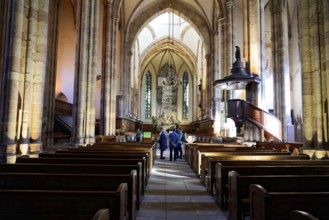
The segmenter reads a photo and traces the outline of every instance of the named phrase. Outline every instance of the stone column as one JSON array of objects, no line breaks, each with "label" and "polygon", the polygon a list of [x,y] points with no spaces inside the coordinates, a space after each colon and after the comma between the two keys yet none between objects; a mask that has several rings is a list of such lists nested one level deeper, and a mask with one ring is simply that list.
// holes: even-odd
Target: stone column
[{"label": "stone column", "polygon": [[19,77],[21,73],[21,68],[22,46],[22,34],[24,19],[24,1],[16,1],[14,7],[13,35],[12,44],[12,51],[10,55],[11,65],[9,68],[10,73],[9,76],[9,82],[8,103],[6,111],[7,117],[5,124],[5,143],[7,147],[6,151],[7,155],[16,154],[17,140],[19,138],[17,135],[18,119],[17,114],[20,108],[19,104],[21,99],[19,91]]},{"label": "stone column", "polygon": [[0,135],[0,160],[6,163],[6,151],[5,147],[6,139],[5,133],[6,125],[6,111],[8,108],[7,106],[9,101],[8,94],[8,89],[10,74],[10,60],[12,52],[13,26],[14,21],[13,20],[14,16],[15,2],[10,0],[0,1],[0,12],[2,16],[0,19],[0,31],[1,29],[0,38]]},{"label": "stone column", "polygon": [[300,56],[301,54],[302,74],[302,87],[303,115],[302,113],[303,118],[302,123],[303,121],[304,146],[314,148],[313,139],[314,134],[313,129],[313,112],[312,79],[312,52],[312,46],[310,43],[311,35],[310,31],[309,10],[309,1],[301,1],[299,4],[299,8],[300,16],[299,14],[300,33],[301,51]]},{"label": "stone column", "polygon": [[[248,53],[249,54],[248,58],[249,68],[250,73],[261,75],[262,71],[262,53],[261,28],[263,21],[259,18],[261,18],[261,14],[260,5],[261,2],[258,0],[250,0],[248,7],[248,34],[249,44],[248,49],[251,48]],[[256,83],[251,86],[251,91],[247,91],[251,93],[250,97],[253,97],[249,101],[256,106],[260,106],[259,100],[260,96],[260,86],[258,87]]]},{"label": "stone column", "polygon": [[6,113],[8,116],[5,123],[5,142],[7,146],[7,162],[13,162],[12,158],[14,158],[17,151],[17,144],[19,143],[20,154],[25,154],[37,152],[41,151],[42,147],[41,135],[42,131],[43,97],[44,92],[46,57],[47,51],[48,19],[49,1],[37,0],[25,1],[15,1],[14,18],[14,30],[12,42],[12,51],[10,56],[11,64],[10,68],[8,102],[8,106],[6,106]]},{"label": "stone column", "polygon": [[48,18],[49,4],[49,0],[38,0],[38,16],[36,22],[36,33],[35,56],[34,60],[35,64],[34,68],[34,72],[31,97],[31,110],[30,132],[31,136],[30,147],[30,153],[37,153],[42,151],[42,129],[43,109],[44,93],[45,77],[46,73],[45,73],[47,61],[48,30]]},{"label": "stone column", "polygon": [[329,94],[329,72],[328,68],[329,58],[329,51],[328,46],[329,42],[329,38],[328,34],[329,30],[328,26],[329,22],[329,5],[328,1],[299,1],[299,21],[301,58],[302,68],[302,85],[303,89],[302,93],[303,107],[303,124],[304,146],[310,148],[322,148],[326,145],[328,145],[328,112],[329,106],[328,102]]},{"label": "stone column", "polygon": [[131,59],[132,53],[125,40],[125,35],[122,39],[123,48],[122,59],[122,69],[120,81],[120,94],[125,97],[126,97],[124,101],[124,114],[123,116],[127,118],[128,114],[132,113],[131,107],[131,103],[130,105],[132,99],[131,94]]},{"label": "stone column", "polygon": [[226,64],[226,73],[229,74],[233,63],[233,56],[235,43],[234,22],[234,1],[232,0],[228,0],[227,2],[226,0],[227,14],[227,20],[226,43],[227,44],[226,49],[227,59]]},{"label": "stone column", "polygon": [[95,108],[95,102],[96,80],[97,71],[98,53],[98,43],[99,21],[99,0],[92,0],[92,9],[90,27],[91,31],[90,36],[90,42],[91,42],[89,50],[90,50],[90,55],[89,70],[90,70],[88,78],[90,87],[88,93],[90,95],[88,100],[91,100],[88,102],[87,115],[87,131],[86,133],[88,137],[88,144],[95,144],[95,125],[96,121]]},{"label": "stone column", "polygon": [[75,76],[74,101],[73,124],[72,138],[74,146],[82,146],[94,143],[95,112],[94,100],[95,100],[96,67],[97,55],[98,23],[99,15],[98,17],[99,6],[98,8],[99,0],[87,0],[85,1],[79,1],[77,5],[77,40]]},{"label": "stone column", "polygon": [[47,85],[44,90],[44,94],[43,125],[43,143],[44,147],[51,147],[54,141],[53,138],[54,119],[55,99],[56,74],[57,62],[58,38],[58,27],[60,0],[53,0],[55,1],[50,1],[49,10],[48,46],[48,50],[46,67],[45,84]]},{"label": "stone column", "polygon": [[213,95],[212,97],[213,91],[213,86],[212,84],[213,80],[212,76],[213,74],[212,69],[212,65],[211,54],[207,54],[205,57],[206,61],[206,84],[204,97],[205,101],[205,105],[204,106],[206,115],[211,118],[212,116],[212,101]]},{"label": "stone column", "polygon": [[249,44],[250,40],[249,39],[249,31],[250,33],[249,26],[249,1],[243,1],[244,14],[243,18],[244,16],[243,22],[244,20],[243,39],[243,44],[244,42],[243,49],[243,58],[245,62],[245,68],[247,72],[250,72],[250,58],[249,52],[250,54]]},{"label": "stone column", "polygon": [[104,18],[104,22],[103,55],[103,62],[101,94],[101,109],[100,132],[103,135],[115,135],[116,113],[116,101],[117,89],[116,85],[117,83],[116,60],[117,44],[118,24],[118,20],[116,16],[116,11],[112,1],[105,1]]},{"label": "stone column", "polygon": [[288,41],[289,43],[288,32],[288,8],[287,1],[283,0],[270,0],[270,4],[272,28],[273,55],[274,89],[275,98],[274,103],[274,112],[277,117],[281,120],[282,124],[282,129],[283,133],[282,136],[284,141],[287,141],[288,137],[288,126],[291,126],[290,112],[291,108],[290,95],[290,89],[289,66],[289,48]]},{"label": "stone column", "polygon": [[[215,31],[214,32],[214,81],[222,78],[221,75],[221,68],[222,66],[220,61],[221,61],[222,56],[220,48],[222,38],[221,40],[220,34],[222,30],[221,19],[216,21],[216,25],[217,27]],[[221,125],[220,126],[221,112],[221,91],[220,89],[215,87],[214,90],[214,121],[215,119],[214,126],[214,130],[215,134],[219,134]]]}]

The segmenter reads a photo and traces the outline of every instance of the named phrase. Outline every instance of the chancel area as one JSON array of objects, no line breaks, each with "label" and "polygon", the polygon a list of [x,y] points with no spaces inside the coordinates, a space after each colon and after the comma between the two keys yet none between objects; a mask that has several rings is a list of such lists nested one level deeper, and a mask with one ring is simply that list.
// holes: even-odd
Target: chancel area
[{"label": "chancel area", "polygon": [[[3,181],[0,196],[8,202],[0,206],[0,219],[24,216],[34,219],[51,218],[56,215],[70,219],[150,219],[155,216],[161,219],[182,218],[182,209],[192,219],[301,219],[329,219],[323,207],[304,204],[328,204],[329,192],[328,180],[329,136],[329,2],[324,0],[66,0],[1,0],[0,6],[0,171]],[[168,161],[171,150],[176,153],[169,134],[180,132],[181,159]],[[170,206],[170,200],[179,192],[169,186],[171,180],[186,194],[174,198],[174,202],[188,200],[185,206]],[[168,141],[164,159],[159,158],[160,135],[165,132]],[[202,194],[210,197],[194,198],[191,176],[196,178]],[[158,192],[167,199],[162,208],[154,208],[161,200],[151,203]],[[9,208],[18,201],[29,206],[18,210]],[[213,198],[213,205],[202,206],[200,200]],[[67,205],[78,204],[69,215]],[[163,186],[155,195],[151,189],[159,185]],[[33,210],[45,203],[43,212]],[[271,199],[266,204],[261,199],[267,196]],[[57,206],[55,200],[64,202]],[[293,185],[296,181],[305,185]],[[88,207],[82,212],[80,207]],[[175,177],[182,181],[176,183]]]}]

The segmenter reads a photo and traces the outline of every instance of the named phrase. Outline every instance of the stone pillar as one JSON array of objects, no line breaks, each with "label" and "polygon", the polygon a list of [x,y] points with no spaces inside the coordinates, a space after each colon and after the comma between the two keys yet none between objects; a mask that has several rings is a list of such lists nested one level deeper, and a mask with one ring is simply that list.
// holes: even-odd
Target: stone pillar
[{"label": "stone pillar", "polygon": [[8,89],[10,74],[10,69],[11,67],[9,62],[11,57],[12,51],[13,28],[14,8],[15,2],[10,0],[5,0],[0,2],[0,12],[2,16],[0,19],[0,160],[6,163],[6,146],[5,148],[6,138],[5,134],[6,128],[6,112],[9,100],[8,93]]},{"label": "stone pillar", "polygon": [[[259,0],[250,0],[248,7],[248,35],[249,44],[248,49],[251,48],[248,53],[249,54],[248,58],[249,68],[250,73],[261,75],[262,71],[262,51],[261,30],[262,22],[260,19],[261,9]],[[250,101],[253,105],[259,106],[260,89],[261,87],[254,83],[251,87],[251,91],[246,91],[251,93],[250,97],[252,97]]]},{"label": "stone pillar", "polygon": [[96,121],[95,106],[96,83],[98,56],[98,43],[99,21],[99,0],[92,0],[92,6],[93,6],[91,15],[90,30],[91,28],[90,39],[91,43],[89,48],[90,52],[90,58],[91,62],[89,62],[89,78],[88,76],[90,86],[88,91],[89,97],[88,107],[87,112],[87,131],[86,133],[89,139],[88,144],[95,144],[95,125]]},{"label": "stone pillar", "polygon": [[233,62],[233,56],[235,43],[234,22],[234,1],[232,0],[228,0],[227,2],[226,0],[227,14],[227,21],[226,44],[227,44],[226,49],[227,58],[226,67],[226,73],[229,75]]},{"label": "stone pillar", "polygon": [[103,55],[103,63],[101,97],[101,109],[100,132],[103,135],[115,135],[116,115],[116,104],[117,86],[116,88],[117,80],[116,64],[117,47],[118,21],[116,15],[116,11],[112,1],[105,1],[104,20],[104,29],[103,48],[104,48]]},{"label": "stone pillar", "polygon": [[98,23],[99,0],[87,0],[85,1],[79,1],[77,5],[77,40],[75,76],[73,119],[73,129],[72,134],[73,144],[76,146],[82,146],[94,143],[95,113],[95,108],[94,103],[95,97],[96,69],[97,55]]},{"label": "stone pillar", "polygon": [[124,117],[126,117],[132,112],[131,108],[131,104],[130,104],[132,99],[131,94],[131,61],[132,53],[128,47],[127,43],[125,41],[125,37],[123,37],[122,40],[123,47],[122,60],[122,69],[120,81],[120,93],[125,97],[124,110]]},{"label": "stone pillar", "polygon": [[299,1],[299,23],[301,52],[302,74],[302,82],[303,118],[302,122],[303,124],[304,146],[310,148],[322,148],[328,144],[328,112],[329,106],[328,102],[329,94],[329,71],[328,67],[329,59],[329,50],[327,45],[329,44],[329,37],[327,33],[329,32],[329,5],[328,1]]},{"label": "stone pillar", "polygon": [[245,62],[245,68],[247,72],[250,72],[250,54],[249,56],[250,51],[249,42],[250,42],[249,37],[249,31],[250,33],[249,26],[249,1],[243,1],[243,5],[244,13],[243,18],[244,16],[243,22],[244,20],[243,39],[243,58]]},{"label": "stone pillar", "polygon": [[290,90],[289,61],[289,48],[288,41],[289,43],[288,32],[288,8],[287,1],[283,0],[270,0],[270,4],[272,28],[273,55],[274,89],[275,98],[274,103],[274,112],[277,117],[281,120],[282,124],[282,129],[283,133],[282,136],[284,141],[287,141],[288,137],[288,126],[291,126],[290,109],[291,111]]},{"label": "stone pillar", "polygon": [[10,155],[16,154],[17,140],[19,137],[17,136],[18,128],[18,120],[17,113],[20,113],[19,108],[20,110],[21,106],[19,106],[21,97],[19,91],[19,77],[21,73],[22,42],[22,35],[24,19],[24,1],[16,1],[14,7],[13,35],[12,44],[12,51],[10,55],[11,65],[9,68],[10,73],[9,76],[9,82],[8,103],[6,111],[7,117],[5,124],[5,143],[7,146],[6,153]]},{"label": "stone pillar", "polygon": [[121,118],[125,116],[124,113],[124,100],[125,100],[124,96],[120,95],[117,95],[116,102],[117,100],[116,112],[116,116]]},{"label": "stone pillar", "polygon": [[59,16],[58,18],[60,4],[60,0],[53,0],[55,1],[50,1],[49,10],[48,46],[48,50],[46,67],[45,84],[47,85],[44,90],[44,94],[43,125],[43,143],[44,147],[51,147],[54,141],[53,138],[54,120],[55,98],[56,75],[57,61],[58,39],[58,24]]},{"label": "stone pillar", "polygon": [[206,73],[205,92],[203,97],[204,97],[205,102],[204,107],[205,110],[204,113],[209,116],[207,117],[212,117],[211,113],[212,109],[211,106],[211,101],[213,97],[211,94],[212,94],[212,88],[213,88],[212,84],[213,80],[211,76],[212,76],[212,72],[211,63],[212,65],[211,58],[211,54],[207,54],[205,57],[206,61]]},{"label": "stone pillar", "polygon": [[[221,61],[222,56],[220,48],[221,42],[221,37],[220,32],[221,33],[223,28],[222,25],[221,21],[222,19],[216,21],[217,28],[214,32],[214,81],[222,78],[221,69],[222,68]],[[214,126],[214,130],[215,134],[219,134],[221,125],[220,126],[221,112],[221,91],[220,89],[215,87],[214,90],[214,121],[215,119]]]},{"label": "stone pillar", "polygon": [[17,147],[19,145],[20,153],[23,154],[38,152],[42,150],[42,142],[41,138],[42,130],[43,101],[45,77],[45,73],[48,33],[48,19],[49,1],[37,0],[25,1],[15,1],[13,29],[14,29],[12,43],[12,51],[10,55],[11,65],[9,69],[10,73],[9,80],[8,104],[6,107],[7,118],[5,122],[5,143],[7,146],[7,158],[9,163],[14,162],[14,158],[17,152]]},{"label": "stone pillar", "polygon": [[49,1],[37,0],[38,8],[38,17],[36,20],[36,38],[34,60],[35,63],[34,68],[34,72],[31,97],[31,112],[30,119],[31,117],[30,126],[31,133],[30,152],[33,153],[37,153],[42,151],[42,126],[43,112],[44,90],[45,81],[47,58],[48,32],[48,21]]}]

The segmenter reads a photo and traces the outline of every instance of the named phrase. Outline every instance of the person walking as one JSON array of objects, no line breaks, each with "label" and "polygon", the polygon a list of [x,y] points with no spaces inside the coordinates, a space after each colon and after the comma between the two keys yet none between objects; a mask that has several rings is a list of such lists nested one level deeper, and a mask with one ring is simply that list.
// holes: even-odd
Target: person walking
[{"label": "person walking", "polygon": [[179,140],[177,150],[177,157],[181,159],[182,159],[182,153],[183,155],[182,151],[183,137],[183,133],[181,128],[180,127],[176,127],[178,128],[176,129],[178,134],[179,134]]},{"label": "person walking", "polygon": [[160,153],[160,159],[165,159],[165,157],[163,157],[163,153],[167,148],[167,133],[163,128],[160,133],[159,143]]},{"label": "person walking", "polygon": [[141,133],[140,129],[137,129],[136,135],[135,138],[136,142],[140,143],[141,141],[142,135],[142,131]]},{"label": "person walking", "polygon": [[169,132],[169,143],[170,153],[170,157],[169,161],[172,161],[172,156],[174,150],[174,160],[176,160],[177,159],[178,149],[179,135],[174,127],[171,132],[170,134]]}]

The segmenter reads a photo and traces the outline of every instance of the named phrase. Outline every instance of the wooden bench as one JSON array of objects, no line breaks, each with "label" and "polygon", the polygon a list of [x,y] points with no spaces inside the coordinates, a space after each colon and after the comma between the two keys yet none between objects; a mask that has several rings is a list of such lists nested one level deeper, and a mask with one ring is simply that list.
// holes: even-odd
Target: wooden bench
[{"label": "wooden bench", "polygon": [[210,156],[211,155],[215,155],[217,152],[219,157],[220,155],[221,154],[247,154],[252,154],[255,152],[276,152],[272,150],[256,150],[255,148],[243,149],[231,149],[227,148],[219,149],[211,149],[205,148],[207,149],[201,149],[195,150],[193,161],[193,168],[194,172],[196,172],[199,177],[200,175],[200,169],[202,162],[202,155],[206,155]]},{"label": "wooden bench", "polygon": [[[79,149],[71,150],[65,150],[61,149],[56,151],[55,150],[55,154],[89,154],[95,155],[96,158],[102,156],[97,156],[100,155],[108,155],[114,158],[121,158],[125,157],[130,158],[128,157],[135,158],[141,158],[145,157],[145,163],[147,166],[147,177],[149,180],[150,172],[152,169],[154,161],[151,161],[150,154],[149,152],[145,151],[136,151],[138,152],[133,151],[129,151],[111,150],[103,150],[105,151],[97,150],[91,150],[93,149],[87,150],[88,149],[82,150],[77,150]],[[40,156],[38,157],[52,157],[52,156],[47,154],[54,154],[54,153],[42,153],[38,155]],[[60,157],[58,156],[53,156],[54,157]],[[79,157],[77,156],[72,156],[75,157]]]},{"label": "wooden bench", "polygon": [[208,167],[211,166],[210,170],[214,171],[215,165],[215,158],[231,155],[263,155],[284,156],[291,155],[290,152],[277,152],[265,150],[250,150],[246,151],[235,151],[215,152],[205,152],[201,153],[200,177],[200,180],[202,184],[207,185],[206,178],[208,174]]},{"label": "wooden bench", "polygon": [[139,209],[141,204],[143,195],[142,191],[143,185],[142,187],[141,168],[141,164],[135,165],[108,165],[86,164],[42,164],[42,166],[39,164],[34,164],[0,164],[0,173],[57,173],[64,174],[62,173],[69,174],[129,174],[133,171],[138,171],[136,172],[137,178],[136,176],[137,181],[136,188],[136,208]]},{"label": "wooden bench", "polygon": [[155,157],[156,159],[156,143],[136,143],[132,142],[126,143],[120,143],[116,142],[112,143],[102,142],[103,143],[99,143],[85,147],[79,147],[79,149],[100,149],[100,150],[104,149],[108,150],[109,149],[114,149],[116,148],[120,149],[121,148],[127,151],[134,151],[143,150],[148,150],[150,154],[150,160],[154,162]]},{"label": "wooden bench", "polygon": [[306,191],[309,192],[314,192],[329,191],[329,175],[253,175],[243,176],[234,171],[230,171],[228,175],[229,179],[228,194],[229,219],[236,220],[244,219],[245,216],[249,214],[250,205],[249,204],[249,185],[254,184],[259,184],[270,191],[287,192],[291,191],[300,192]]},{"label": "wooden bench", "polygon": [[0,173],[0,189],[37,190],[49,190],[92,191],[115,191],[121,183],[127,183],[127,201],[128,219],[133,220],[136,216],[136,205],[137,201],[136,197],[137,183],[137,174],[136,170],[132,170],[130,174],[79,174],[39,173]]},{"label": "wooden bench", "polygon": [[293,210],[303,210],[315,216],[320,219],[329,219],[328,205],[329,203],[329,191],[321,192],[269,192],[264,188],[260,185],[256,184],[250,184],[250,218],[260,220],[290,220],[290,212]]},{"label": "wooden bench", "polygon": [[261,161],[272,160],[270,161],[279,160],[281,161],[286,160],[288,161],[293,160],[301,160],[303,159],[309,161],[309,156],[307,155],[298,155],[294,156],[288,155],[282,155],[278,154],[270,155],[262,155],[262,153],[259,153],[259,155],[257,155],[250,153],[250,155],[229,155],[221,157],[209,157],[208,160],[208,170],[206,175],[205,176],[205,180],[206,186],[208,191],[212,194],[215,192],[214,187],[216,183],[215,184],[215,179],[216,171],[215,167],[218,162],[227,161],[254,161],[258,160]]},{"label": "wooden bench", "polygon": [[290,220],[319,220],[319,219],[312,215],[304,211],[298,210],[293,210],[290,214]]},{"label": "wooden bench", "polygon": [[247,148],[247,147],[243,145],[233,144],[221,143],[223,144],[218,143],[214,144],[210,143],[188,143],[190,144],[185,144],[185,149],[184,147],[185,153],[185,157],[188,163],[192,166],[193,162],[193,159],[195,152],[196,149],[206,149],[204,148],[213,149],[221,149],[225,150],[226,149],[230,150],[234,150],[238,148]]},{"label": "wooden bench", "polygon": [[75,152],[77,151],[82,152],[80,151],[85,152],[89,151],[89,153],[100,153],[104,152],[120,154],[122,155],[129,154],[144,153],[148,155],[149,161],[149,166],[150,170],[151,170],[154,164],[155,155],[156,153],[155,149],[151,148],[141,147],[130,147],[128,148],[124,146],[113,146],[107,147],[103,146],[105,147],[91,147],[75,148],[61,149],[56,151],[56,153],[60,153],[60,151],[66,151]]},{"label": "wooden bench", "polygon": [[249,150],[254,149],[256,148],[247,147],[243,145],[231,144],[194,144],[190,146],[185,147],[188,149],[185,151],[186,154],[186,151],[190,153],[188,153],[186,155],[186,159],[192,168],[193,170],[193,168],[197,162],[198,154],[197,152],[200,151],[226,151],[245,150]]},{"label": "wooden bench", "polygon": [[228,173],[233,170],[242,175],[302,175],[300,174],[307,175],[325,175],[329,174],[329,166],[306,166],[300,165],[302,166],[294,165],[275,165],[265,164],[258,166],[223,166],[220,162],[216,166],[216,184],[215,188],[216,192],[216,200],[222,210],[226,210],[228,207]]},{"label": "wooden bench", "polygon": [[111,219],[127,220],[126,203],[127,184],[123,183],[114,191],[79,191],[57,190],[0,190],[0,219],[59,219],[67,220],[71,219],[80,220],[90,220],[99,209],[108,209],[111,214]]},{"label": "wooden bench", "polygon": [[144,194],[147,182],[147,167],[145,164],[145,159],[129,159],[113,158],[109,159],[95,158],[35,158],[19,157],[16,159],[16,163],[39,163],[46,164],[44,163],[57,164],[99,164],[126,165],[135,165],[139,163],[143,164],[142,165],[142,184],[143,188],[142,189]]}]

